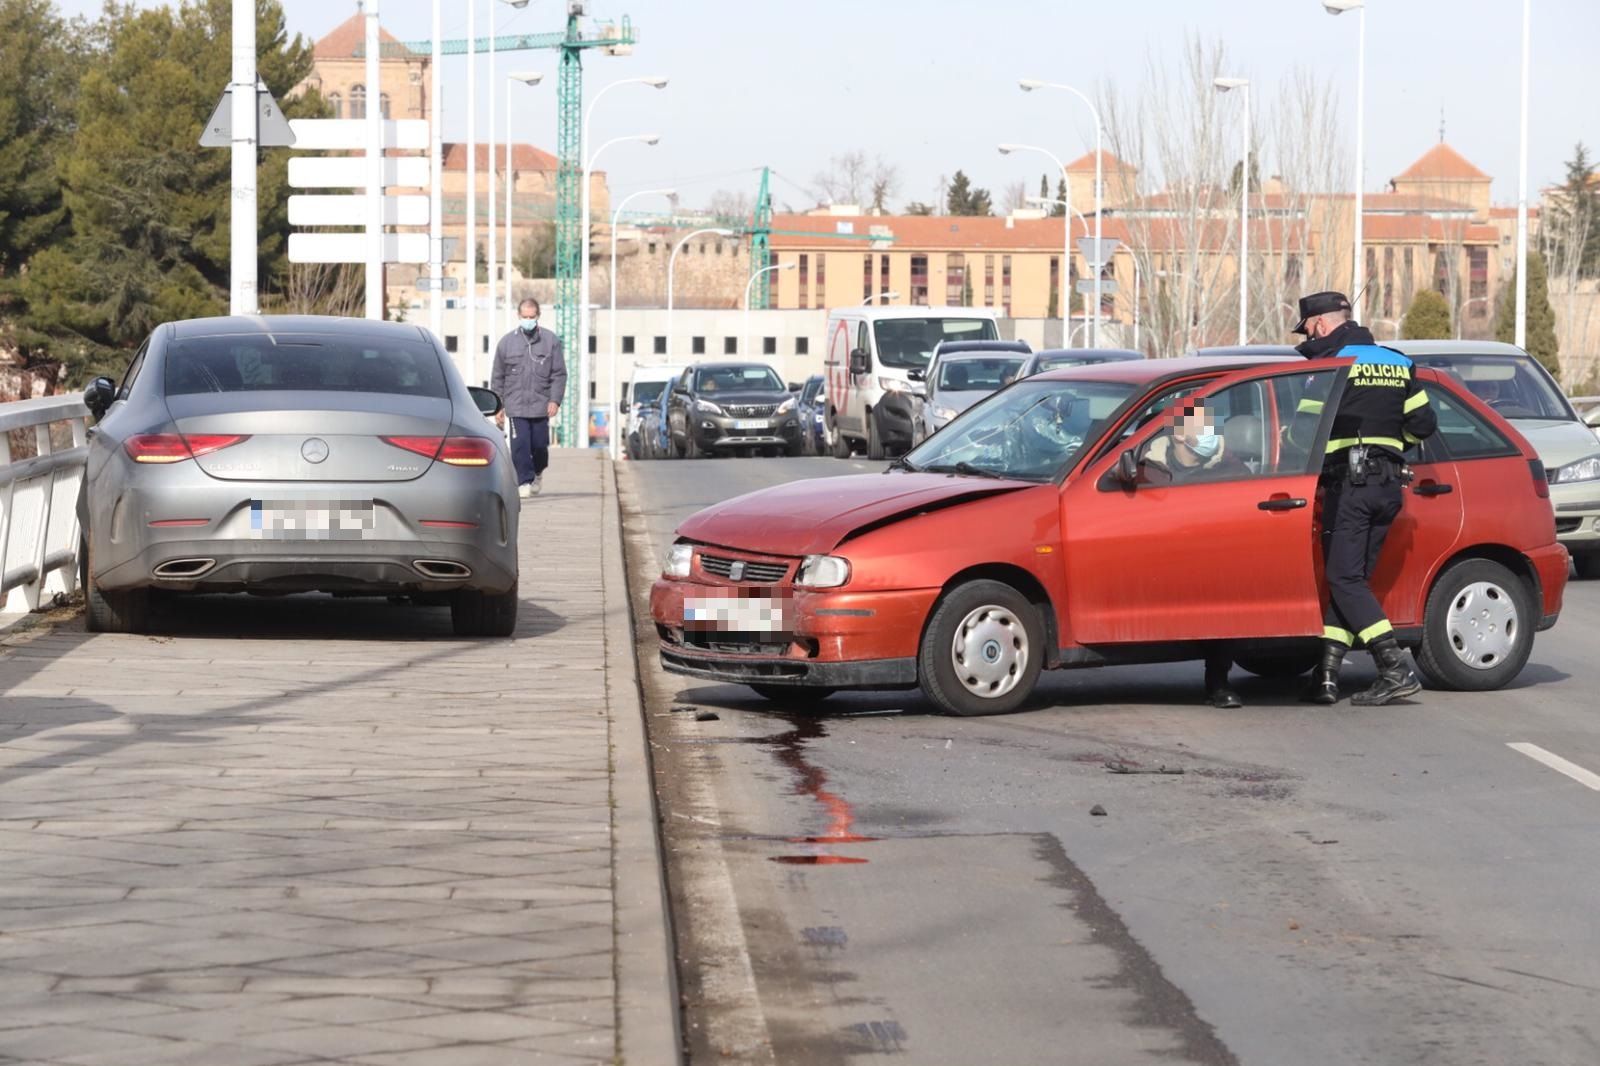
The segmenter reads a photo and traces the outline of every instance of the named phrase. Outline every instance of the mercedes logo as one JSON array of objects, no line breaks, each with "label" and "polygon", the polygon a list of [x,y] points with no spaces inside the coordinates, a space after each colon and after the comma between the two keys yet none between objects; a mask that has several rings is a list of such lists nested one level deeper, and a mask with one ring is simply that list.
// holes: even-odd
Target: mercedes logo
[{"label": "mercedes logo", "polygon": [[329,456],[329,446],[325,441],[319,438],[309,438],[302,444],[301,455],[307,462],[315,464],[323,462]]}]

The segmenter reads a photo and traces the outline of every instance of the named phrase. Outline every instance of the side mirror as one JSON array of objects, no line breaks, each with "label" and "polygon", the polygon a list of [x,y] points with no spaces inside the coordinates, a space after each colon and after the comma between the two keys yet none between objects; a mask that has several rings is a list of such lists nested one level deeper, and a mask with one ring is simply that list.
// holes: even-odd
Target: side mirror
[{"label": "side mirror", "polygon": [[476,386],[468,386],[468,390],[471,395],[477,409],[487,418],[491,418],[502,410],[503,406],[500,396],[490,389]]},{"label": "side mirror", "polygon": [[856,349],[851,352],[850,356],[849,367],[852,374],[868,374],[871,370],[870,358],[867,352],[861,349]]},{"label": "side mirror", "polygon": [[1127,486],[1136,485],[1138,480],[1138,461],[1133,450],[1129,449],[1123,451],[1119,456],[1115,468],[1116,479]]},{"label": "side mirror", "polygon": [[689,390],[685,387],[681,385],[674,385],[670,392],[674,395],[681,396],[689,396]]},{"label": "side mirror", "polygon": [[109,377],[101,376],[95,378],[84,390],[83,401],[97,422],[102,419],[115,399],[117,388],[116,383]]},{"label": "side mirror", "polygon": [[625,400],[619,401],[618,409],[619,413],[625,415],[630,412],[630,406],[629,401]]},{"label": "side mirror", "polygon": [[802,387],[800,383],[790,382],[787,385],[788,391],[797,393],[801,391]]},{"label": "side mirror", "polygon": [[921,368],[913,368],[908,371],[907,375],[908,379],[914,382],[926,382],[926,370]]}]

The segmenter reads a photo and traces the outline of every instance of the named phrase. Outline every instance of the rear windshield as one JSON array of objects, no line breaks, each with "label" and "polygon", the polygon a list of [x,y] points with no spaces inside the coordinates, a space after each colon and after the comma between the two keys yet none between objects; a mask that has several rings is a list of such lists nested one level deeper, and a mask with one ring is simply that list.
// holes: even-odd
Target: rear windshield
[{"label": "rear windshield", "polygon": [[648,404],[657,400],[667,383],[663,381],[642,381],[635,385],[633,391],[633,398],[636,403],[643,404]]},{"label": "rear windshield", "polygon": [[899,368],[925,368],[938,344],[945,341],[999,340],[994,321],[987,319],[928,317],[924,318],[890,318],[877,320],[874,328],[879,360],[884,366]]},{"label": "rear windshield", "polygon": [[1024,360],[1020,357],[1012,359],[992,358],[941,360],[935,389],[940,392],[971,391],[992,392],[1009,383],[1017,376]]},{"label": "rear windshield", "polygon": [[729,391],[784,391],[786,387],[783,382],[771,368],[761,365],[703,369],[697,372],[696,389],[702,392]]},{"label": "rear windshield", "polygon": [[316,336],[262,336],[201,338],[177,343],[168,349],[164,383],[168,395],[262,391],[326,391],[392,394],[447,399],[448,386],[436,349],[422,341]]},{"label": "rear windshield", "polygon": [[1555,384],[1530,358],[1518,356],[1475,355],[1471,356],[1422,356],[1415,359],[1416,365],[1437,369],[1454,379],[1504,417],[1510,419],[1531,419],[1574,420],[1574,414]]}]

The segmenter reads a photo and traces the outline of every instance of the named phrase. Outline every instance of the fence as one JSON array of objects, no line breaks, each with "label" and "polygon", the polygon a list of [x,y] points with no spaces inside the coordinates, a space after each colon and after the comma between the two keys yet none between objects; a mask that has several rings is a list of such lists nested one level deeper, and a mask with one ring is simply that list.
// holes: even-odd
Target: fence
[{"label": "fence", "polygon": [[76,506],[87,456],[88,412],[79,396],[71,395],[0,404],[0,615],[29,611],[48,604],[56,594],[71,594],[77,583],[80,534]]}]

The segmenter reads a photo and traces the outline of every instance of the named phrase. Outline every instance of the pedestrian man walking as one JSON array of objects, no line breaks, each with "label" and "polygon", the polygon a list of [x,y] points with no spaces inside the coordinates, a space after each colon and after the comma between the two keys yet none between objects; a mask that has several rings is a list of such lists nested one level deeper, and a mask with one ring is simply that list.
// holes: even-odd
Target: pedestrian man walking
[{"label": "pedestrian man walking", "polygon": [[562,342],[553,332],[539,327],[540,304],[530,297],[519,305],[519,325],[499,341],[495,352],[490,387],[501,396],[504,411],[495,420],[502,426],[507,415],[511,417],[510,446],[519,484],[518,496],[525,499],[541,492],[542,475],[549,463],[549,422],[557,415],[568,377]]},{"label": "pedestrian man walking", "polygon": [[1338,672],[1345,654],[1359,641],[1370,650],[1380,674],[1370,688],[1352,697],[1353,704],[1379,706],[1421,690],[1370,584],[1387,532],[1402,508],[1402,486],[1410,475],[1402,457],[1406,447],[1432,435],[1438,423],[1425,391],[1418,385],[1411,360],[1396,350],[1376,345],[1370,331],[1352,321],[1349,300],[1340,292],[1319,292],[1299,300],[1300,323],[1294,329],[1308,338],[1297,350],[1309,359],[1354,358],[1337,403],[1320,479],[1325,570],[1331,599],[1326,610],[1322,662],[1303,698],[1310,702],[1333,704],[1339,699]]}]

